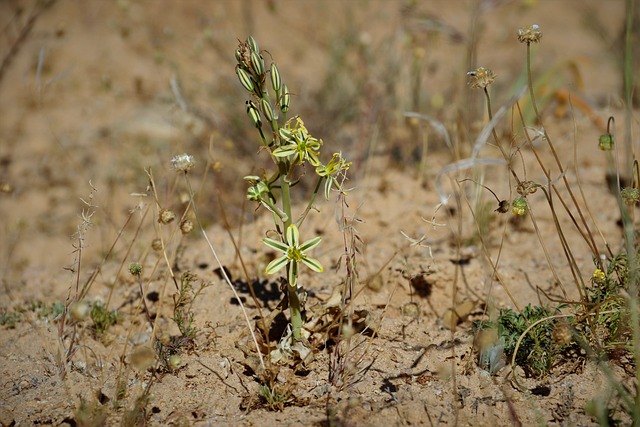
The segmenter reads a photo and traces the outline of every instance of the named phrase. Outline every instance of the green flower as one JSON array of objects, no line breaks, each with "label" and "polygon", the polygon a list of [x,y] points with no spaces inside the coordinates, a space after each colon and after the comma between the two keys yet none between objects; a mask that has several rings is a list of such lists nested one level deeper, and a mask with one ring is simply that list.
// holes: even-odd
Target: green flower
[{"label": "green flower", "polygon": [[285,238],[286,242],[283,242],[268,238],[264,238],[263,242],[271,248],[284,254],[270,262],[266,268],[266,274],[272,274],[278,271],[286,265],[289,265],[288,274],[288,281],[290,286],[297,287],[298,266],[300,262],[316,272],[322,272],[323,268],[319,261],[310,257],[305,253],[318,245],[321,241],[321,237],[316,237],[299,245],[299,232],[296,225],[292,224],[287,228]]},{"label": "green flower", "polygon": [[347,162],[342,158],[341,153],[334,153],[331,160],[325,165],[320,165],[316,167],[316,174],[325,178],[324,195],[327,200],[329,199],[330,192],[333,187],[336,187],[336,189],[341,190],[340,184],[338,181],[339,174],[346,172],[351,165],[351,162]]},{"label": "green flower", "polygon": [[295,125],[291,125],[292,119],[289,120],[284,127],[279,130],[279,135],[285,143],[273,151],[273,155],[277,157],[285,157],[294,156],[292,160],[292,164],[301,164],[307,161],[315,167],[319,166],[320,162],[318,157],[320,148],[323,144],[322,140],[312,137],[308,132],[303,122],[299,117],[295,117]]}]

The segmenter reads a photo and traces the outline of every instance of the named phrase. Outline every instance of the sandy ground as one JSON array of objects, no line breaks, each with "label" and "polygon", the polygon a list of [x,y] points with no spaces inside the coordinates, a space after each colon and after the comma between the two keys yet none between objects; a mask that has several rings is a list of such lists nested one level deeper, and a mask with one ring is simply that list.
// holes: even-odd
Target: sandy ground
[{"label": "sandy ground", "polygon": [[[471,39],[476,43],[471,62],[491,68],[499,75],[491,91],[496,111],[522,86],[525,49],[515,38],[517,27],[537,23],[543,30],[543,40],[534,50],[534,68],[542,92],[554,95],[543,103],[546,129],[553,139],[573,186],[578,175],[593,219],[614,251],[622,247],[615,202],[606,185],[607,158],[596,147],[601,125],[610,114],[623,123],[619,39],[625,17],[623,1],[340,1],[72,1],[60,0],[47,7],[36,1],[0,2],[2,70],[0,85],[0,245],[1,375],[0,424],[5,425],[222,425],[595,425],[585,408],[591,399],[606,399],[610,383],[592,363],[568,357],[544,379],[528,378],[516,367],[522,391],[508,366],[493,375],[478,368],[472,324],[494,307],[551,303],[544,295],[579,298],[548,208],[540,191],[530,199],[557,276],[553,275],[530,220],[492,212],[498,204],[490,193],[468,181],[457,184],[448,177],[479,179],[501,199],[512,198],[514,186],[502,165],[448,175],[442,179],[444,191],[467,195],[441,208],[435,181],[444,166],[469,155],[476,136],[486,121],[481,94],[465,85]],[[333,337],[316,333],[313,361],[280,367],[275,382],[287,397],[283,410],[269,411],[258,397],[257,363],[246,322],[208,247],[197,230],[181,237],[175,222],[165,227],[156,222],[159,207],[183,213],[187,188],[168,162],[176,153],[194,154],[198,165],[190,174],[200,217],[223,265],[229,270],[253,322],[261,316],[246,283],[253,280],[264,315],[280,301],[277,284],[263,272],[271,255],[259,240],[273,225],[269,215],[244,202],[244,177],[269,164],[257,154],[256,135],[245,114],[245,96],[234,72],[234,49],[250,33],[277,63],[293,95],[294,109],[331,152],[340,151],[354,162],[350,174],[347,216],[357,217],[359,279],[351,307],[366,331],[355,335],[339,379],[331,382]],[[180,352],[173,369],[145,369],[143,356],[153,333],[140,307],[139,283],[126,271],[130,262],[142,262],[144,294],[161,339],[178,335],[171,309],[176,291],[162,253],[151,248],[158,236],[166,240],[169,263],[178,277],[188,270],[208,285],[192,305],[196,335]],[[322,234],[323,242],[313,254],[327,267],[321,276],[302,272],[308,318],[316,320],[330,312],[327,301],[344,280],[344,268],[333,268],[344,253],[344,238],[335,221],[338,203],[319,200],[304,226],[303,235]],[[89,283],[84,300],[117,309],[121,318],[103,335],[96,334],[89,319],[64,322],[63,307]],[[588,280],[594,268],[590,252],[566,215],[560,217],[581,273]],[[405,110],[429,114],[448,127],[456,147],[449,149],[439,133],[404,119]],[[521,148],[517,168],[528,180],[546,181],[530,148]],[[490,207],[480,240],[470,211],[479,194]],[[566,92],[585,101],[600,123],[577,108],[573,114],[558,101]],[[537,145],[555,180],[559,174],[545,143]],[[452,306],[466,313],[453,330],[449,326]],[[625,366],[613,365],[623,384],[632,381]],[[482,158],[499,158],[498,150],[488,146],[481,151]],[[508,111],[499,130],[507,135],[512,114]],[[147,170],[151,172],[159,200],[154,202]],[[68,363],[61,362],[72,341],[75,349]],[[499,282],[487,257],[499,261]],[[242,264],[228,232],[238,243]],[[419,83],[410,76],[419,67]],[[512,148],[523,142],[516,136]]]}]

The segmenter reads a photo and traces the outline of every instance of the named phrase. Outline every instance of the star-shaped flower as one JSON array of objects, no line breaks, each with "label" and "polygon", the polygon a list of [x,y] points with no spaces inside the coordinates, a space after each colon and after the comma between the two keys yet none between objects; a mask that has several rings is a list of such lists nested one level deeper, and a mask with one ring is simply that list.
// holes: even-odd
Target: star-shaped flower
[{"label": "star-shaped flower", "polygon": [[288,282],[290,286],[297,287],[298,266],[300,262],[316,272],[322,272],[323,268],[319,261],[308,256],[306,252],[317,246],[321,242],[321,237],[316,237],[299,245],[299,232],[296,224],[292,224],[287,227],[285,238],[286,242],[283,242],[268,238],[264,238],[263,242],[271,248],[282,253],[283,255],[275,259],[268,264],[266,268],[266,273],[271,274],[276,272],[287,265],[289,266],[288,273]]},{"label": "star-shaped flower", "polygon": [[279,130],[279,134],[284,144],[273,151],[273,155],[277,157],[289,157],[293,155],[292,164],[301,164],[307,161],[315,167],[320,165],[319,157],[319,151],[323,141],[313,137],[308,132],[302,120],[297,116],[293,126],[290,119],[284,127]]}]

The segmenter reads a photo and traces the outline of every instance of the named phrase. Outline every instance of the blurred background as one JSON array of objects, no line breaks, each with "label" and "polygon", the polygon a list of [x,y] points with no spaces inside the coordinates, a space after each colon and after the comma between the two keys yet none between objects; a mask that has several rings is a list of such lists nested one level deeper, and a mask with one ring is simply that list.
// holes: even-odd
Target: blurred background
[{"label": "blurred background", "polygon": [[[151,168],[156,175],[169,176],[169,159],[182,151],[196,156],[201,213],[207,224],[217,221],[219,200],[232,212],[231,221],[252,211],[242,208],[246,187],[241,177],[260,170],[265,157],[259,157],[257,137],[244,109],[247,95],[236,78],[234,53],[239,41],[252,34],[264,52],[266,62],[275,61],[292,95],[291,115],[299,114],[313,135],[324,140],[327,152],[341,151],[354,162],[351,174],[354,185],[389,168],[402,168],[410,178],[430,179],[442,166],[465,155],[486,120],[482,93],[468,88],[465,74],[479,66],[490,68],[499,76],[491,90],[496,109],[524,85],[525,48],[516,39],[517,28],[535,23],[543,29],[542,48],[535,46],[533,66],[547,113],[568,114],[553,96],[567,89],[605,116],[607,110],[622,106],[622,38],[625,15],[624,0],[481,0],[475,1],[301,0],[135,1],[3,0],[0,4],[2,35],[0,42],[0,160],[1,264],[6,278],[10,266],[17,271],[30,264],[60,268],[70,256],[70,241],[93,185],[97,191],[93,203],[99,207],[101,244],[91,250],[104,251],[128,212],[141,200],[131,193],[144,193],[149,180],[143,168]],[[427,115],[448,128],[453,146],[447,147],[440,133],[404,115],[407,111]],[[173,183],[169,178],[160,191],[170,195]],[[576,118],[589,123],[587,115]]]}]

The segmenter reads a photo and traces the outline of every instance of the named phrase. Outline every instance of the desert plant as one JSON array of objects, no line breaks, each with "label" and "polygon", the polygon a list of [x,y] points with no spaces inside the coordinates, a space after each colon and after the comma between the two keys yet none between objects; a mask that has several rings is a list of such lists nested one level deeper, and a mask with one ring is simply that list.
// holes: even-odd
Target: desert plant
[{"label": "desert plant", "polygon": [[[291,94],[282,80],[276,64],[272,63],[267,71],[262,53],[253,37],[249,37],[236,48],[236,72],[240,82],[253,98],[246,102],[248,115],[259,133],[262,150],[267,152],[276,167],[275,171],[258,176],[248,176],[244,178],[249,184],[247,198],[260,204],[273,214],[276,238],[267,237],[263,239],[264,244],[280,255],[266,266],[266,274],[273,274],[285,268],[293,339],[297,341],[302,338],[302,308],[298,294],[299,282],[299,266],[303,265],[316,272],[323,272],[323,266],[308,253],[322,241],[319,236],[301,242],[299,230],[312,207],[318,193],[324,184],[324,194],[327,199],[332,190],[343,191],[341,177],[351,165],[338,153],[334,153],[328,163],[324,164],[320,160],[323,141],[312,136],[308,131],[302,119],[297,116],[287,119],[287,114],[290,108]],[[291,189],[297,185],[310,167],[315,169],[316,183],[303,212],[295,220],[292,211]],[[263,128],[264,122],[270,131],[265,132]]]}]

